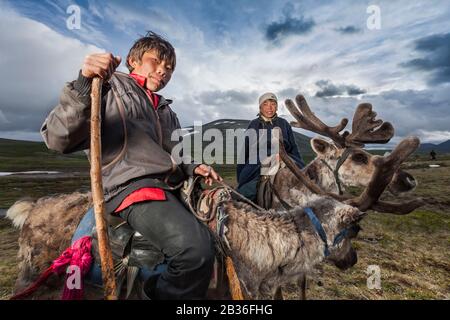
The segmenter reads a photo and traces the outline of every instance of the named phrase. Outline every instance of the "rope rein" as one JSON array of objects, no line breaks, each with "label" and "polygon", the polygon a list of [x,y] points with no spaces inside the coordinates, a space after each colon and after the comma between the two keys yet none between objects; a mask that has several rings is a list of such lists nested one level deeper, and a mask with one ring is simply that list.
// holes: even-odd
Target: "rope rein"
[{"label": "rope rein", "polygon": [[342,181],[340,180],[339,175],[339,170],[342,165],[351,153],[352,149],[349,147],[350,148],[346,148],[342,154],[338,159],[335,169],[332,168],[325,160],[321,159],[321,161],[332,173],[338,188],[339,195],[343,195]]},{"label": "rope rein", "polygon": [[233,188],[222,181],[219,181],[214,179],[216,183],[217,183],[228,190],[229,191],[230,191],[236,195],[242,200],[253,207],[261,211],[266,212],[267,210],[259,206],[252,201],[247,198],[235,190]]}]

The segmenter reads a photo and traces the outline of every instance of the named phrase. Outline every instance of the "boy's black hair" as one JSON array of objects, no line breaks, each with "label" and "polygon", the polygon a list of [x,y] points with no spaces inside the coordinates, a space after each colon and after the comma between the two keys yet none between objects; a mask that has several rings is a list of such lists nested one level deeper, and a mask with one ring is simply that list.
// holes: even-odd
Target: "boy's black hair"
[{"label": "boy's black hair", "polygon": [[132,58],[136,61],[140,62],[144,53],[151,49],[155,49],[158,53],[160,60],[164,60],[172,66],[172,70],[174,70],[176,65],[176,57],[175,50],[171,44],[165,39],[159,35],[151,31],[148,31],[147,34],[136,41],[131,48],[127,56],[126,65],[130,72],[133,72],[133,67],[129,63],[129,59]]}]

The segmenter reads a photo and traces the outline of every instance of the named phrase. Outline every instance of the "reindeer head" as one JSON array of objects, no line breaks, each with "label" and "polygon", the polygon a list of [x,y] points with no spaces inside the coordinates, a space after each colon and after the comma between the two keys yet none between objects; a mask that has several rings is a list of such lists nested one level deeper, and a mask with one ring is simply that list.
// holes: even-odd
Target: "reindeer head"
[{"label": "reindeer head", "polygon": [[311,146],[313,150],[317,155],[316,159],[324,164],[328,173],[332,178],[332,183],[338,185],[340,182],[342,190],[344,186],[367,186],[373,173],[374,168],[371,162],[372,155],[361,148],[348,147],[344,148],[339,147],[335,143],[327,141],[318,137],[311,139]]},{"label": "reindeer head", "polygon": [[[321,161],[330,172],[328,173],[333,177],[332,183],[335,184],[339,192],[339,187],[343,190],[345,186],[363,187],[367,186],[374,172],[375,168],[373,164],[373,155],[366,151],[360,147],[340,147],[334,143],[325,140],[319,137],[316,137],[311,140],[311,146],[313,150],[317,155],[316,160]],[[388,189],[392,194],[397,195],[401,193],[412,191],[418,184],[413,176],[403,170],[399,169],[395,174],[388,187]]]},{"label": "reindeer head", "polygon": [[353,266],[357,263],[357,252],[352,245],[351,240],[356,237],[361,229],[358,223],[365,214],[354,207],[346,205],[344,207],[340,208],[336,216],[335,229],[329,232],[333,240],[332,246],[330,249],[330,254],[326,259],[332,263],[341,270],[345,270]]},{"label": "reindeer head", "polygon": [[303,204],[301,209],[303,214],[300,216],[302,220],[298,222],[311,232],[316,238],[320,238],[323,246],[323,254],[326,260],[332,263],[341,269],[347,269],[353,266],[357,261],[357,255],[356,250],[352,247],[351,240],[356,237],[360,229],[358,223],[365,214],[356,208],[338,201],[330,197],[324,196],[313,196],[307,202]]}]

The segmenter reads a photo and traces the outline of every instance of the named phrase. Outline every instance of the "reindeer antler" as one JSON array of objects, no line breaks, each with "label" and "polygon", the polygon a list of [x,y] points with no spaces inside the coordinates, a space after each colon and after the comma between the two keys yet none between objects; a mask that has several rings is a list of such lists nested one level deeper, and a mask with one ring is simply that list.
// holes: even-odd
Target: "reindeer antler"
[{"label": "reindeer antler", "polygon": [[387,143],[394,136],[394,129],[391,123],[382,121],[381,119],[375,120],[377,113],[372,110],[372,105],[368,103],[361,103],[357,108],[354,114],[352,125],[352,133],[345,136],[345,141],[347,146],[352,145],[362,147],[366,143]]},{"label": "reindeer antler", "polygon": [[297,121],[291,123],[292,126],[300,128],[320,134],[330,138],[340,147],[354,146],[363,147],[365,143],[386,143],[394,136],[394,127],[388,122],[384,122],[381,119],[375,120],[376,112],[372,111],[372,105],[368,103],[363,103],[358,106],[354,114],[352,125],[352,133],[346,131],[340,135],[340,133],[347,125],[349,119],[343,118],[337,126],[330,127],[323,123],[311,110],[303,95],[297,95],[296,98],[297,107],[290,98],[285,101],[286,106],[292,115]]},{"label": "reindeer antler", "polygon": [[330,138],[337,144],[341,147],[345,147],[345,136],[338,133],[345,128],[349,119],[343,118],[338,126],[330,127],[323,123],[311,110],[303,95],[297,95],[296,100],[298,107],[294,104],[292,100],[288,99],[285,102],[286,106],[292,115],[297,121],[295,122],[291,122],[292,126],[310,131],[326,136]]},{"label": "reindeer antler", "polygon": [[[379,202],[379,198],[391,181],[393,176],[403,162],[417,149],[420,144],[420,140],[416,137],[408,137],[400,142],[396,147],[389,155],[384,157],[380,156],[375,156],[373,162],[375,169],[371,180],[364,191],[356,198],[347,199],[346,203],[359,208],[361,211],[365,211],[371,208],[376,209],[378,203],[378,208],[396,210],[402,208],[398,205],[394,204],[390,204],[386,202]],[[413,210],[423,204],[418,199],[412,202],[403,204],[408,208]],[[391,212],[401,214],[405,211],[400,212]]]},{"label": "reindeer antler", "polygon": [[317,185],[310,180],[299,168],[289,156],[286,151],[281,140],[279,149],[281,158],[286,165],[301,182],[312,192],[321,195],[333,197],[339,201],[343,201],[353,206],[357,207],[362,211],[366,211],[370,209],[381,212],[403,215],[411,212],[424,204],[423,199],[416,199],[409,201],[398,203],[379,201],[379,198],[391,181],[393,176],[403,161],[405,160],[416,150],[420,143],[418,137],[410,137],[405,139],[387,156],[383,157],[379,156],[375,159],[374,164],[376,168],[371,180],[365,190],[357,197],[352,197],[348,195],[340,195],[324,191]]}]

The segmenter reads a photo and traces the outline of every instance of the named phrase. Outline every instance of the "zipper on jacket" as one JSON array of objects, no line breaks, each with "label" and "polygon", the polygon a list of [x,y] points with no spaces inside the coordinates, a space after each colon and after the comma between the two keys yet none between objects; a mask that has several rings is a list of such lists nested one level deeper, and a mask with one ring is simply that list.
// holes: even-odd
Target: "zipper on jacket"
[{"label": "zipper on jacket", "polygon": [[[157,119],[157,125],[159,136],[159,143],[162,149],[164,150],[163,146],[162,137],[162,130],[160,122],[160,118],[158,113],[157,111],[160,101],[159,99],[158,106],[156,106],[156,110],[153,106],[154,105],[147,93],[145,89],[138,85],[138,86],[144,93],[148,101],[150,102],[151,108],[155,114]],[[177,166],[174,160],[171,155],[169,155],[171,159],[172,167],[171,171],[166,177],[164,180],[168,180],[171,174],[175,172],[177,167]],[[168,184],[167,181],[166,184]]]},{"label": "zipper on jacket", "polygon": [[155,110],[154,106],[153,108],[153,103],[145,90],[145,89],[140,86],[136,84],[144,93],[146,97],[150,104],[151,108],[155,114],[157,119],[157,125],[159,136],[159,143],[162,148],[162,130],[160,122],[160,118],[157,111],[158,107],[157,105]]}]

